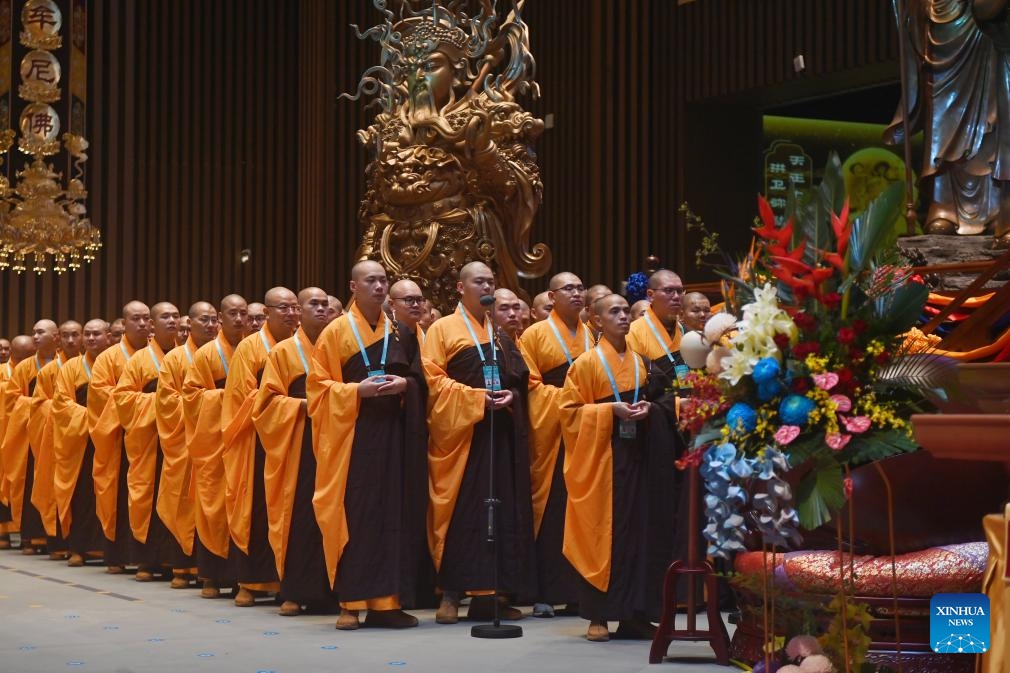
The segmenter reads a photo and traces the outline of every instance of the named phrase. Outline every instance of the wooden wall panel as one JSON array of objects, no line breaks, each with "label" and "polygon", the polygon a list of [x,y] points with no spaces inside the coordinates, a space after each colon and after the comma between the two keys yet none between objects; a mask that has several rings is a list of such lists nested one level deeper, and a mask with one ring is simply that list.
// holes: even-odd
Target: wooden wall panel
[{"label": "wooden wall panel", "polygon": [[[374,115],[362,103],[337,99],[340,93],[355,90],[361,72],[378,59],[377,45],[356,40],[350,25],[370,26],[379,18],[370,0],[90,0],[89,211],[103,231],[104,248],[89,269],[66,277],[0,274],[0,335],[24,330],[39,316],[68,317],[113,316],[127,299],[172,300],[184,311],[192,301],[236,291],[256,300],[271,286],[316,284],[343,297],[360,231],[356,215],[363,188],[366,155],[354,136]],[[546,192],[533,237],[552,246],[556,270],[569,269],[614,288],[652,252],[693,280],[693,240],[683,232],[677,208],[681,202],[736,201],[737,212],[716,226],[739,226],[753,210],[746,170],[726,178],[737,181],[734,191],[697,179],[699,142],[725,124],[747,127],[762,107],[897,78],[895,33],[888,3],[877,0],[704,0],[681,5],[671,0],[528,0],[526,9],[543,97],[529,108],[542,117],[552,113],[554,124],[536,144]],[[791,59],[804,53],[808,70],[794,74]],[[243,247],[253,252],[249,265],[237,261]],[[525,283],[532,292],[547,284],[544,279]],[[735,145],[725,137],[720,145],[731,154]],[[733,156],[741,165],[757,158]]]}]

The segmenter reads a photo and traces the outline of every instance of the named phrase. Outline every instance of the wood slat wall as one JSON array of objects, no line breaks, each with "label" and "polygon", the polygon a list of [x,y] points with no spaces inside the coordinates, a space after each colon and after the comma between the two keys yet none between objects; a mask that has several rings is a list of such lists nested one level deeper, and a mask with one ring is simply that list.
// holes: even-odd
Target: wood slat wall
[{"label": "wood slat wall", "polygon": [[[192,301],[237,291],[257,300],[272,285],[318,285],[343,297],[359,232],[357,210],[363,188],[366,155],[354,136],[374,114],[361,103],[338,100],[339,93],[355,90],[360,73],[377,60],[377,46],[357,40],[348,24],[372,25],[378,17],[369,0],[171,0],[90,0],[89,211],[103,231],[104,248],[89,269],[65,277],[0,274],[0,335],[25,331],[37,317],[113,317],[127,299],[172,300],[184,311]],[[536,144],[546,191],[533,238],[553,248],[556,270],[569,269],[615,287],[653,251],[692,280],[694,241],[685,235],[675,209],[684,200],[739,200],[736,192],[690,180],[699,162],[715,159],[688,155],[707,134],[720,134],[718,123],[705,124],[704,105],[723,111],[718,122],[734,118],[730,104],[751,115],[767,104],[897,77],[896,46],[889,4],[876,0],[706,0],[681,5],[671,0],[529,0],[523,16],[530,26],[543,98],[528,105],[539,116],[553,115],[554,124]],[[793,73],[792,57],[804,53],[808,71]],[[737,191],[748,195],[757,190],[743,172]],[[757,157],[732,155],[730,163],[757,163]],[[239,264],[241,249],[251,249],[251,263]],[[526,283],[530,291],[541,290],[547,279]],[[752,210],[751,196],[738,206],[744,215]],[[690,109],[701,126],[686,127]]]}]

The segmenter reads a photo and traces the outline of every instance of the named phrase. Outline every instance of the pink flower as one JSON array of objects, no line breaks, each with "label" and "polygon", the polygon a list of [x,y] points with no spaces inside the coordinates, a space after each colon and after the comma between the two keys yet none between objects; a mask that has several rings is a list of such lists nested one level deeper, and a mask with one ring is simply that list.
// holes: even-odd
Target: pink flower
[{"label": "pink flower", "polygon": [[829,396],[830,401],[834,403],[838,412],[847,412],[851,410],[852,406],[851,400],[847,396],[839,394]]},{"label": "pink flower", "polygon": [[847,477],[843,479],[843,487],[846,498],[851,497],[853,490],[853,481],[851,477]]},{"label": "pink flower", "polygon": [[789,660],[794,660],[797,658],[804,658],[816,654],[824,653],[819,641],[815,637],[808,635],[801,635],[791,638],[786,647],[786,655]]},{"label": "pink flower", "polygon": [[823,390],[829,390],[838,384],[839,379],[838,375],[832,372],[820,374],[813,374],[812,377],[817,387]]},{"label": "pink flower", "polygon": [[841,415],[840,419],[850,433],[859,434],[864,432],[869,429],[871,422],[869,418],[864,416],[845,417]]},{"label": "pink flower", "polygon": [[783,446],[787,445],[797,438],[800,433],[800,427],[793,425],[782,425],[776,432],[774,436],[777,443]]},{"label": "pink flower", "polygon": [[827,433],[825,437],[826,444],[833,450],[839,451],[847,445],[851,439],[851,435],[842,433]]}]

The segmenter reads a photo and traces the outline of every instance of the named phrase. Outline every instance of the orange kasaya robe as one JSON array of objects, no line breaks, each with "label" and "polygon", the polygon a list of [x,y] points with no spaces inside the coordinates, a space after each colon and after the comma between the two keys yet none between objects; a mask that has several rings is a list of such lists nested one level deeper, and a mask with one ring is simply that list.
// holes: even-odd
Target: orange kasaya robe
[{"label": "orange kasaya robe", "polygon": [[28,427],[30,445],[35,462],[31,503],[38,510],[48,536],[53,537],[57,536],[57,508],[53,490],[55,463],[53,439],[52,399],[55,393],[56,379],[66,359],[63,353],[59,352],[53,360],[44,366],[38,373],[32,399],[31,410]]},{"label": "orange kasaya robe", "polygon": [[187,371],[193,361],[197,347],[190,337],[185,343],[166,354],[162,363],[155,398],[155,409],[156,423],[163,459],[157,499],[155,506],[159,517],[188,556],[193,554],[196,521],[195,494],[191,491],[192,467],[186,444],[186,431],[183,408],[183,388]]},{"label": "orange kasaya robe", "polygon": [[259,386],[259,378],[268,356],[277,342],[265,325],[260,331],[247,337],[236,347],[225,386],[222,417],[222,438],[224,449],[222,456],[225,468],[226,486],[225,498],[230,534],[237,547],[245,553],[250,554],[250,535],[252,524],[253,495],[256,476],[255,469],[256,432],[253,422],[253,410]]},{"label": "orange kasaya robe", "polygon": [[[680,354],[680,347],[682,336],[682,329],[679,322],[675,323],[672,336],[667,330],[650,305],[645,315],[632,322],[627,337],[627,348],[646,356],[674,382],[688,373],[689,369]],[[675,399],[675,408],[679,414],[680,399]]]},{"label": "orange kasaya robe", "polygon": [[3,465],[4,479],[15,531],[21,526],[29,445],[29,425],[33,391],[37,375],[44,365],[37,355],[20,362],[15,368],[11,378],[7,381],[4,394],[4,411],[5,428],[0,455]]},{"label": "orange kasaya robe", "polygon": [[202,544],[213,554],[222,558],[229,558],[229,532],[225,501],[225,473],[223,460],[222,425],[222,413],[225,384],[234,350],[221,331],[216,339],[200,347],[194,355],[193,363],[188,369],[183,387],[183,411],[185,426],[185,440],[193,472],[193,487],[196,500],[196,530]]},{"label": "orange kasaya robe", "polygon": [[[428,405],[429,440],[428,451],[430,497],[428,525],[429,546],[442,588],[456,591],[483,592],[495,586],[494,557],[485,540],[487,514],[488,476],[493,463],[496,486],[496,523],[499,535],[509,543],[498,545],[500,559],[497,589],[528,597],[537,590],[531,502],[527,412],[528,370],[516,345],[498,331],[492,350],[487,320],[472,319],[460,304],[456,312],[439,320],[430,327],[422,346],[423,362],[429,392]],[[485,367],[491,367],[492,356],[497,358],[502,389],[512,392],[511,406],[493,412],[485,409],[486,384]],[[461,500],[464,489],[469,495]],[[491,430],[494,434],[493,452]]]},{"label": "orange kasaya robe", "polygon": [[[4,470],[2,456],[0,456],[0,520],[0,534],[6,534],[19,530],[11,519],[9,507],[9,496],[6,478],[4,476]],[[6,385],[10,378],[17,363],[12,358],[0,366],[0,446],[2,446],[3,437],[5,433],[5,395]]]},{"label": "orange kasaya robe", "polygon": [[[613,531],[613,458],[612,437],[616,422],[613,411],[613,388],[594,348],[578,358],[569,370],[561,398],[561,421],[566,450],[564,465],[564,475],[569,498],[566,510],[563,553],[582,577],[598,590],[606,592],[610,584]],[[635,359],[638,359],[640,387],[643,391],[647,369],[644,360],[629,348],[622,360],[606,338],[600,340],[599,348],[608,362],[619,390],[622,394],[635,389]],[[640,422],[638,432],[643,433]]]},{"label": "orange kasaya robe", "polygon": [[127,503],[118,503],[118,487],[121,467],[123,431],[113,394],[128,359],[136,352],[124,337],[120,342],[103,351],[97,358],[93,367],[87,398],[88,426],[95,449],[93,473],[96,502],[96,512],[106,538],[113,542],[116,538],[116,520],[119,506],[128,507]]},{"label": "orange kasaya robe", "polygon": [[127,457],[129,462],[127,476],[129,492],[129,520],[134,537],[142,543],[147,542],[156,493],[156,482],[158,443],[154,390],[165,354],[155,340],[151,340],[145,349],[137,351],[126,364],[113,393],[113,398],[123,430]]},{"label": "orange kasaya robe", "polygon": [[538,536],[550,492],[561,442],[561,425],[558,409],[563,382],[572,361],[594,345],[594,340],[588,328],[579,322],[574,337],[556,312],[552,312],[548,319],[536,323],[524,332],[518,344],[530,372],[529,385],[530,453],[531,481],[534,533]]},{"label": "orange kasaya robe", "polygon": [[85,354],[71,359],[61,369],[57,376],[51,411],[53,426],[54,474],[53,495],[63,535],[69,536],[72,524],[71,502],[79,478],[92,479],[92,474],[80,475],[81,467],[89,438],[87,420],[87,408],[77,403],[77,389],[89,382],[89,371],[94,365],[94,361],[88,360],[88,367],[84,367]]},{"label": "orange kasaya robe", "polygon": [[[474,426],[485,417],[485,398],[487,389],[467,386],[451,378],[446,371],[453,357],[469,348],[474,348],[474,344],[464,324],[461,304],[457,311],[437,321],[430,326],[422,344],[422,353],[428,389],[430,503],[428,515],[428,536],[429,546],[436,570],[440,568],[449,528],[469,454]],[[485,322],[472,325],[480,345],[489,343]]]},{"label": "orange kasaya robe", "polygon": [[[275,557],[278,577],[283,580],[291,528],[307,415],[306,399],[289,396],[291,383],[307,374],[305,365],[311,361],[315,345],[299,327],[293,339],[284,339],[273,348],[265,365],[253,411],[253,421],[265,453],[264,480],[268,519],[268,538]],[[294,525],[305,526],[314,523],[299,521]]]}]

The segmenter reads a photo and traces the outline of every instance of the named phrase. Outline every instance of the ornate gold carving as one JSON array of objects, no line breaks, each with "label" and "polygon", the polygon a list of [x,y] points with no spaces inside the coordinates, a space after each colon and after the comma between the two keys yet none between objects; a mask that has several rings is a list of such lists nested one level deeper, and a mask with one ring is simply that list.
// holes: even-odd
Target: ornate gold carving
[{"label": "ornate gold carving", "polygon": [[481,0],[475,16],[464,14],[465,1],[436,2],[421,11],[404,8],[397,23],[385,0],[372,0],[387,20],[358,36],[377,40],[382,46],[381,64],[367,70],[351,100],[373,95],[382,109],[369,127],[358,132],[359,139],[372,156],[367,172],[367,190],[358,215],[365,228],[356,258],[379,260],[394,278],[413,278],[442,311],[451,309],[459,298],[455,288],[459,268],[472,261],[484,261],[496,272],[499,285],[519,291],[518,278],[543,276],[552,262],[549,248],[541,243],[530,246],[532,225],[544,190],[531,146],[545,126],[516,102],[516,94],[539,92],[533,79],[534,60],[528,49],[528,31],[520,16],[522,2],[513,2],[510,14],[501,21],[488,0]]}]

